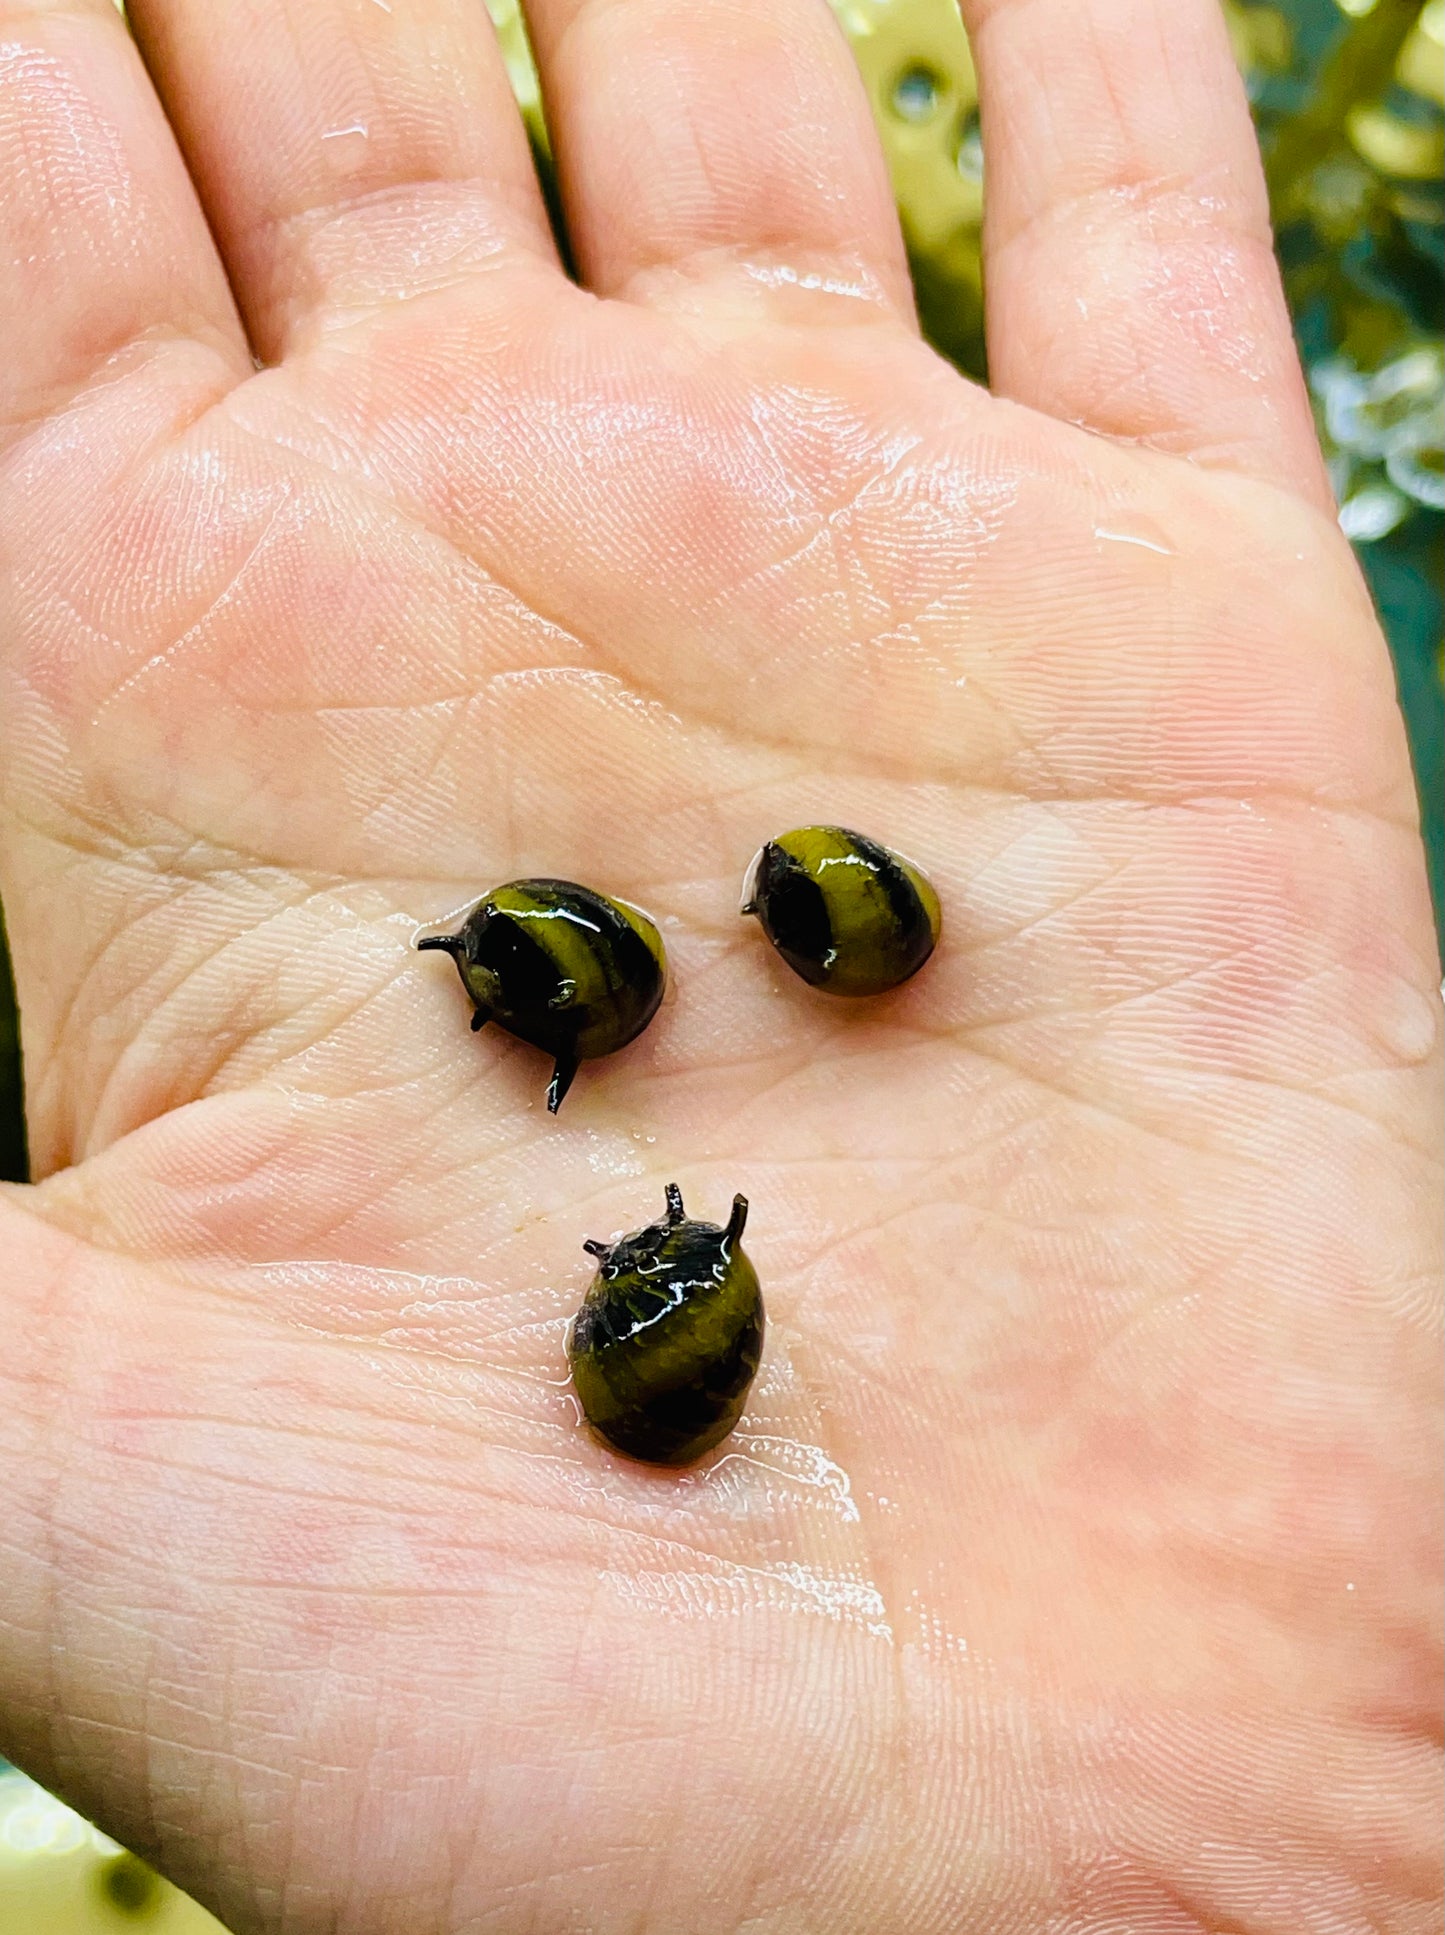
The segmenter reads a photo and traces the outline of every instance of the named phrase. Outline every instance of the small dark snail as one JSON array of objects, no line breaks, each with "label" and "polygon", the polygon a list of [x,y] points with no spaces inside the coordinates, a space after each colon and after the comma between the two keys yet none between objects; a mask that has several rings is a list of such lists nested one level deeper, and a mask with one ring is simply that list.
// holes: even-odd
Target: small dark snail
[{"label": "small dark snail", "polygon": [[422,937],[417,948],[450,952],[475,1007],[473,1030],[494,1019],[504,1030],[554,1055],[555,1067],[547,1095],[548,1109],[555,1114],[582,1060],[610,1054],[628,1044],[649,1024],[662,999],[666,978],[666,953],[657,927],[642,910],[569,881],[540,878],[517,881],[495,889],[473,907],[455,935]]},{"label": "small dark snail", "polygon": [[727,1227],[686,1219],[679,1187],[667,1185],[667,1217],[610,1245],[590,1240],[584,1246],[601,1264],[568,1336],[568,1352],[575,1389],[590,1426],[615,1449],[642,1461],[666,1465],[688,1464],[719,1443],[735,1427],[760,1360],[764,1334],[764,1310],[756,1271],[739,1245],[747,1214],[746,1198],[736,1195]]},{"label": "small dark snail", "polygon": [[742,913],[756,915],[772,945],[795,972],[812,985],[834,994],[856,996],[877,994],[897,986],[918,971],[934,951],[942,922],[937,895],[922,871],[900,855],[855,832],[837,826],[814,826],[791,831],[767,843],[753,860],[745,880]]}]

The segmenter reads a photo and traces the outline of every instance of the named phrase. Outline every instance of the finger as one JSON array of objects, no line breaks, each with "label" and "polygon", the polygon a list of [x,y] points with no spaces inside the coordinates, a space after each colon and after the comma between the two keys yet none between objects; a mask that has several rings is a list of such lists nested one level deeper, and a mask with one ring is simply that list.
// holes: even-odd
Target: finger
[{"label": "finger", "polygon": [[115,7],[106,0],[80,0],[63,7],[36,0],[0,0],[0,430],[0,441],[40,418],[137,342],[165,349],[191,337],[219,349],[232,372],[249,367],[226,281],[173,139]]},{"label": "finger", "polygon": [[236,0],[221,8],[185,0],[131,0],[132,23],[198,185],[258,352],[271,358],[326,314],[412,296],[455,279],[510,249],[554,260],[549,226],[526,136],[482,0]]},{"label": "finger", "polygon": [[780,272],[776,286],[819,290],[836,267],[840,290],[861,272],[864,289],[912,317],[911,295],[895,209],[862,81],[824,0],[554,0],[530,0],[528,18],[540,68],[570,236],[585,281],[606,295],[676,284],[669,272],[705,273],[737,261],[760,287],[770,269]]},{"label": "finger", "polygon": [[995,389],[1055,415],[1279,481],[1323,503],[1329,499],[1274,255],[1258,148],[1217,0],[962,0],[978,67],[987,172],[985,229],[990,371]]}]

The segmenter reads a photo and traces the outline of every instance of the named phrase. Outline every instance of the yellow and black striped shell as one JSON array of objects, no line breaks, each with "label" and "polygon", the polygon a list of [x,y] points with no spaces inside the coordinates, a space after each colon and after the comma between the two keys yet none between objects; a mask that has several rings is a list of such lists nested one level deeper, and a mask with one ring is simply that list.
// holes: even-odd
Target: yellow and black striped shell
[{"label": "yellow and black striped shell", "polygon": [[456,934],[421,938],[417,947],[450,952],[474,1006],[473,1030],[494,1019],[506,1031],[554,1056],[555,1069],[548,1091],[548,1108],[555,1114],[573,1079],[580,1061],[613,1053],[634,1039],[650,1022],[662,999],[666,982],[666,956],[661,936],[652,920],[636,907],[564,879],[537,878],[515,881],[492,891],[471,909]]},{"label": "yellow and black striped shell", "polygon": [[588,1423],[611,1447],[641,1461],[666,1465],[688,1464],[718,1444],[737,1424],[761,1356],[764,1336],[763,1301],[755,1269],[739,1245],[748,1209],[745,1198],[737,1195],[726,1227],[687,1218],[678,1186],[668,1185],[666,1218],[608,1245],[594,1240],[584,1245],[600,1266],[570,1332],[568,1350],[574,1386]]},{"label": "yellow and black striped shell", "polygon": [[932,955],[942,925],[939,901],[930,881],[911,861],[856,832],[838,826],[815,826],[793,830],[768,842],[754,859],[745,882],[742,914],[755,914],[775,949],[800,978],[827,992],[849,996],[875,995],[897,986],[917,972]]}]

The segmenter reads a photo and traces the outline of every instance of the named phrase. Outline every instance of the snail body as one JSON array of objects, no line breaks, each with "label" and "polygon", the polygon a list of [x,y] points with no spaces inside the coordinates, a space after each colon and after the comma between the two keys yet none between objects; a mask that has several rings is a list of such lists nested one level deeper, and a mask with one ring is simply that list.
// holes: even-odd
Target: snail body
[{"label": "snail body", "polygon": [[451,953],[474,1007],[473,1030],[492,1020],[509,1033],[553,1055],[555,1067],[546,1099],[549,1110],[556,1114],[582,1060],[616,1053],[644,1030],[660,1005],[666,985],[666,955],[659,929],[642,910],[571,881],[531,877],[494,889],[470,910],[456,934],[421,938],[417,948]]},{"label": "snail body", "polygon": [[901,855],[852,830],[835,826],[813,826],[794,830],[769,841],[755,857],[745,880],[742,914],[756,916],[771,944],[794,972],[815,988],[843,996],[873,996],[897,986],[917,972],[932,954],[941,930],[941,910],[934,888],[920,869]]},{"label": "snail body", "polygon": [[568,1350],[574,1385],[588,1423],[612,1448],[646,1462],[665,1465],[688,1464],[722,1441],[736,1425],[761,1356],[765,1321],[758,1275],[739,1244],[748,1212],[746,1199],[737,1195],[726,1227],[687,1218],[678,1186],[668,1185],[666,1217],[609,1245],[593,1241],[584,1246],[600,1265],[570,1332]]}]

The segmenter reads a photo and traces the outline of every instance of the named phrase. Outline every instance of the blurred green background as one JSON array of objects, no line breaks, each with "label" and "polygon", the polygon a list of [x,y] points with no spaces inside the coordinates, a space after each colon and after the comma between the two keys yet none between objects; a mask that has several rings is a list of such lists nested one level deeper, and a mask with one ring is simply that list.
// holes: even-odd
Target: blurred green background
[{"label": "blurred green background", "polygon": [[[1225,0],[1225,9],[1263,144],[1286,287],[1345,530],[1355,545],[1390,638],[1415,761],[1438,925],[1445,912],[1445,702],[1442,698],[1442,524],[1445,520],[1445,360],[1441,326],[1445,273],[1445,0]],[[973,67],[952,0],[831,0],[858,58],[888,150],[925,327],[937,347],[974,376],[986,375],[979,252],[983,165]],[[0,1935],[96,1935],[142,1924],[166,1935],[197,1935],[218,1925],[61,1805],[0,1763]],[[16,1026],[0,923],[0,1178],[24,1179],[24,1146]],[[536,81],[515,0],[489,0],[545,178],[550,164]]]}]

